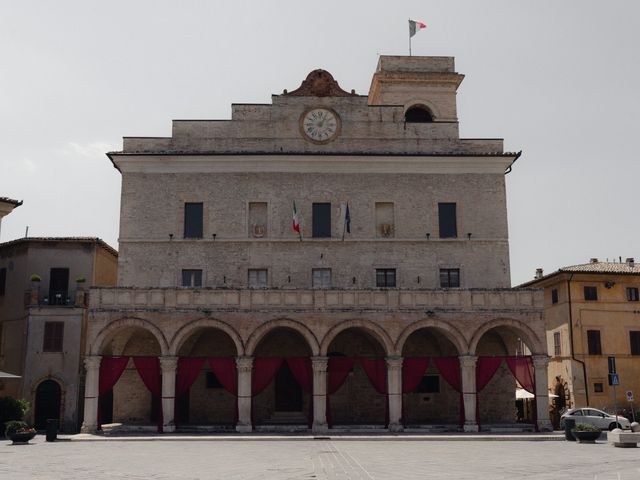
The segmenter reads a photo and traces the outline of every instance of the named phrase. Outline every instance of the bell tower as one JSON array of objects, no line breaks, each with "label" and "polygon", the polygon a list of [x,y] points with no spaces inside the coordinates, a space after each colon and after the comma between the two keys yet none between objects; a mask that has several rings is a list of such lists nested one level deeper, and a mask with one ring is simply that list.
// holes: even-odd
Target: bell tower
[{"label": "bell tower", "polygon": [[380,56],[376,71],[373,77],[368,98],[369,105],[399,105],[404,107],[405,115],[420,122],[457,122],[456,92],[465,75],[455,72],[454,57],[394,56]]}]

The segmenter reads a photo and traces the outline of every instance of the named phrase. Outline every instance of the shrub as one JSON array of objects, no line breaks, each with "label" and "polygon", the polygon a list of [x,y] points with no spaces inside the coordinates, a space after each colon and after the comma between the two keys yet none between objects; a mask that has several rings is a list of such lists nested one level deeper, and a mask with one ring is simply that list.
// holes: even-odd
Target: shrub
[{"label": "shrub", "polygon": [[30,276],[30,280],[34,282],[39,282],[41,281],[41,277],[37,274],[33,274]]},{"label": "shrub", "polygon": [[87,279],[83,276],[81,275],[77,277],[76,280],[77,283],[84,283],[86,280]]},{"label": "shrub", "polygon": [[10,421],[6,423],[5,434],[5,438],[9,438],[15,433],[21,430],[26,430],[30,427],[24,422],[20,421]]},{"label": "shrub", "polygon": [[582,423],[577,423],[573,429],[572,428],[573,431],[582,432],[599,432],[602,430],[601,429],[593,425]]},{"label": "shrub", "polygon": [[10,396],[3,397],[0,397],[0,432],[1,432],[6,422],[14,420],[21,420],[29,409],[29,402],[23,399],[16,399]]}]

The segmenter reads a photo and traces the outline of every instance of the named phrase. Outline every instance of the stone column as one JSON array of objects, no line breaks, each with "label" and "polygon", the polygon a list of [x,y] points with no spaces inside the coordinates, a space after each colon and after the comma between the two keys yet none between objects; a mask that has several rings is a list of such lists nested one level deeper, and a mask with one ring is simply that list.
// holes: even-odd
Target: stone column
[{"label": "stone column", "polygon": [[252,382],[253,356],[241,356],[236,358],[236,362],[238,378],[238,422],[236,426],[236,431],[246,433],[252,431],[251,407],[252,397],[252,391],[251,386]]},{"label": "stone column", "polygon": [[549,414],[548,369],[549,357],[546,355],[532,355],[532,359],[534,368],[536,405],[537,411],[537,425],[539,431],[552,431],[553,428],[549,418]]},{"label": "stone column", "polygon": [[463,428],[465,432],[478,432],[479,428],[477,421],[477,414],[476,410],[477,404],[476,377],[476,372],[477,356],[471,355],[461,355],[459,358],[461,370],[461,381],[464,405],[465,421]]},{"label": "stone column", "polygon": [[402,419],[402,370],[403,358],[399,356],[391,356],[386,357],[387,371],[388,404],[389,412],[389,431],[394,432],[400,432],[403,430]]},{"label": "stone column", "polygon": [[161,356],[160,361],[162,380],[162,394],[163,430],[166,433],[175,431],[174,415],[175,411],[175,400],[176,378],[176,373],[178,358],[174,356]]},{"label": "stone column", "polygon": [[95,433],[97,429],[98,418],[97,417],[98,412],[99,390],[99,372],[102,356],[85,356],[84,363],[86,371],[84,406],[84,417],[81,429],[81,433]]},{"label": "stone column", "polygon": [[311,357],[313,376],[313,416],[312,433],[326,433],[328,429],[326,414],[327,390],[327,377],[328,357],[324,356]]}]

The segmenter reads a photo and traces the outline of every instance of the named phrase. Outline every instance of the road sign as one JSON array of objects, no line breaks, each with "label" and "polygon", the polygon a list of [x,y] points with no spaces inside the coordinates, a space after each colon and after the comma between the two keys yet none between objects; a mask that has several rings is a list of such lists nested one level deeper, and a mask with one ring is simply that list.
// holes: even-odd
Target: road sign
[{"label": "road sign", "polygon": [[610,373],[608,376],[610,386],[619,386],[620,384],[619,375],[616,373]]},{"label": "road sign", "polygon": [[609,358],[608,356],[608,372],[609,374],[613,374],[617,373],[616,370],[616,364],[615,357],[610,356]]},{"label": "road sign", "polygon": [[634,401],[633,392],[631,391],[626,391],[626,395],[627,399],[628,402],[632,402]]}]

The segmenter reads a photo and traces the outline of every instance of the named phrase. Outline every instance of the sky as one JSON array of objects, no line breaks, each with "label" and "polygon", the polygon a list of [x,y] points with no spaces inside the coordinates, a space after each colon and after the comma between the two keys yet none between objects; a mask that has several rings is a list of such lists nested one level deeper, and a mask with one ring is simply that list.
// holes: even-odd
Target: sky
[{"label": "sky", "polygon": [[506,151],[524,151],[507,178],[512,284],[516,285],[531,279],[537,267],[549,273],[563,266],[584,263],[591,259],[640,258],[637,184],[640,172],[636,142],[640,137],[640,1],[543,0],[341,1],[154,1],[22,1],[0,0],[0,195],[25,201],[23,205],[2,220],[0,242],[28,236],[98,236],[117,248],[120,178],[104,152],[122,149],[122,136],[170,136],[172,119],[229,119],[232,103],[269,103],[271,94],[297,88],[308,72],[319,67],[330,71],[344,89],[366,95],[379,55],[407,55],[409,17],[428,25],[413,38],[413,55],[455,56],[457,71],[466,76],[458,92],[458,113],[462,138],[504,138]]}]

